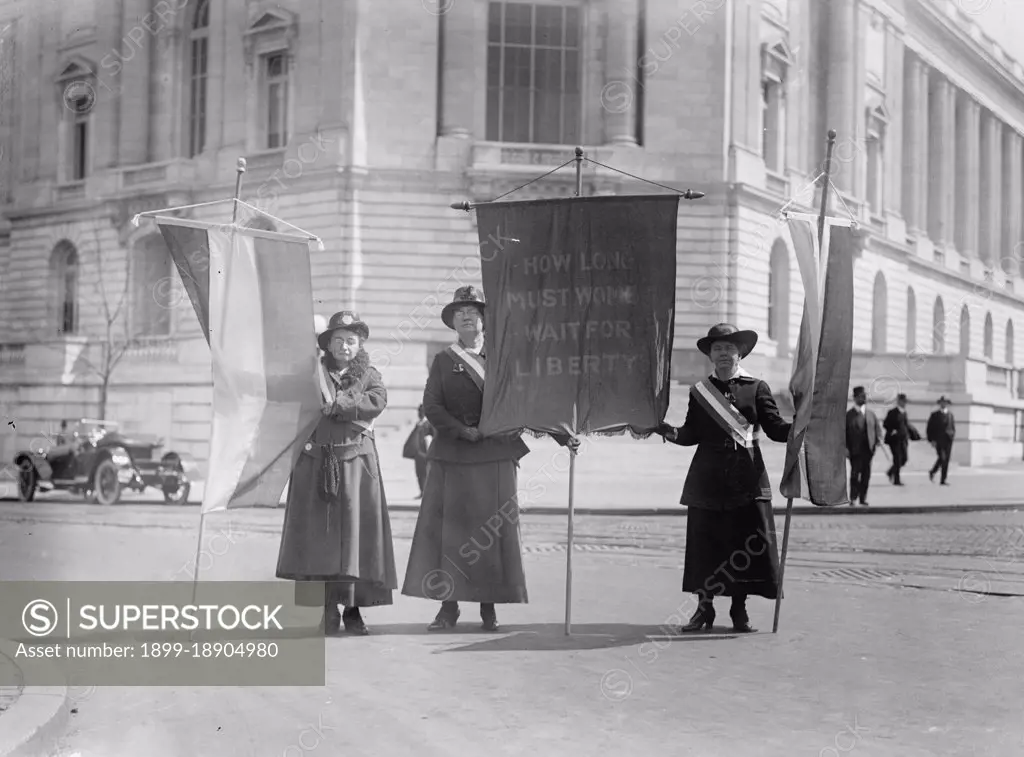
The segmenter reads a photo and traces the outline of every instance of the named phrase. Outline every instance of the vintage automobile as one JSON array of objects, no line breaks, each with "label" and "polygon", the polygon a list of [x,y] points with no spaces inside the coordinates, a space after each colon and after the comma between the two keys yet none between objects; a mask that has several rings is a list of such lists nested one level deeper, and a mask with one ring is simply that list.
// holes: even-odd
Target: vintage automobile
[{"label": "vintage automobile", "polygon": [[82,419],[61,422],[61,431],[50,446],[18,452],[15,458],[19,479],[19,494],[22,501],[32,501],[37,491],[66,490],[84,495],[89,501],[105,505],[117,504],[124,488],[141,492],[149,486],[161,489],[166,503],[186,504],[191,486],[186,470],[194,471],[194,463],[172,451],[155,460],[155,453],[162,445],[162,439],[141,436],[127,437],[119,431],[119,424],[107,421]]}]

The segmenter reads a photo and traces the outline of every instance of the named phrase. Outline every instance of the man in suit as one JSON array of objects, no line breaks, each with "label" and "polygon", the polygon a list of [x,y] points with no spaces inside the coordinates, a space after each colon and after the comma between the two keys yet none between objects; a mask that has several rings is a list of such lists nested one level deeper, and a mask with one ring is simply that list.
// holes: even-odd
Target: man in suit
[{"label": "man in suit", "polygon": [[955,421],[953,415],[947,408],[952,403],[943,395],[938,401],[939,409],[933,412],[929,418],[926,430],[927,439],[937,451],[937,459],[929,473],[930,480],[934,481],[935,474],[941,470],[940,485],[947,485],[948,470],[955,433]]},{"label": "man in suit", "polygon": [[866,498],[871,471],[872,458],[877,448],[882,442],[882,429],[876,415],[866,407],[866,394],[863,386],[856,386],[853,391],[854,407],[848,411],[846,419],[846,446],[851,465],[850,482],[850,491],[851,507],[858,498],[861,505],[868,506]]},{"label": "man in suit", "polygon": [[921,435],[909,421],[906,411],[907,399],[906,395],[901,393],[897,398],[897,405],[888,412],[883,425],[885,432],[885,442],[891,450],[892,464],[886,473],[889,479],[895,486],[903,486],[900,477],[901,468],[907,464],[908,458],[909,441],[919,441]]}]

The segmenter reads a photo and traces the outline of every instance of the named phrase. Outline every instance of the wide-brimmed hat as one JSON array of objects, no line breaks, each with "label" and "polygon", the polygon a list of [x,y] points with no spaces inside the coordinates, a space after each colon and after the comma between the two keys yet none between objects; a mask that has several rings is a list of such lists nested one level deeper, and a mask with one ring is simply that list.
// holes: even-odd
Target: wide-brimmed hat
[{"label": "wide-brimmed hat", "polygon": [[470,286],[461,287],[456,290],[453,296],[453,301],[444,307],[441,314],[442,321],[449,329],[455,329],[452,322],[454,311],[463,306],[468,305],[474,305],[478,307],[483,315],[485,305],[483,294],[476,287],[469,285]]},{"label": "wide-brimmed hat", "polygon": [[697,341],[697,347],[704,355],[709,355],[713,343],[720,341],[730,342],[738,347],[741,358],[746,357],[754,348],[758,340],[758,334],[751,330],[739,330],[736,326],[726,323],[720,323],[711,327],[707,335]]},{"label": "wide-brimmed hat", "polygon": [[365,341],[369,336],[369,329],[366,323],[361,320],[357,314],[352,311],[340,311],[332,316],[325,330],[318,335],[318,346],[326,352],[333,333],[339,330],[347,330],[358,335]]}]

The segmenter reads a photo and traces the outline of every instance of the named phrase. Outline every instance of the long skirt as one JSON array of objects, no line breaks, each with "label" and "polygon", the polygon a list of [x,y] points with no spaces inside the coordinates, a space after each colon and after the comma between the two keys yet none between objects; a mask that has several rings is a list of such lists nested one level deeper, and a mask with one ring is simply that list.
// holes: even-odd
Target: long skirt
[{"label": "long skirt", "polygon": [[296,603],[302,606],[324,606],[325,602],[353,607],[364,607],[393,604],[392,591],[398,587],[390,525],[376,449],[370,448],[369,454],[363,454],[341,461],[341,481],[337,495],[325,500],[318,490],[321,463],[319,455],[304,453],[300,456],[291,477],[276,576],[296,581]]},{"label": "long skirt", "polygon": [[431,460],[428,465],[425,487],[415,530],[402,594],[439,601],[460,601],[486,603],[528,603],[523,565],[517,493],[518,464],[511,460],[483,463],[463,464]]},{"label": "long skirt", "polygon": [[710,597],[717,596],[756,595],[771,599],[777,598],[779,587],[779,564],[776,535],[771,503],[769,499],[756,499],[746,506],[734,509],[718,510],[690,507],[687,511],[687,530],[682,591]]}]

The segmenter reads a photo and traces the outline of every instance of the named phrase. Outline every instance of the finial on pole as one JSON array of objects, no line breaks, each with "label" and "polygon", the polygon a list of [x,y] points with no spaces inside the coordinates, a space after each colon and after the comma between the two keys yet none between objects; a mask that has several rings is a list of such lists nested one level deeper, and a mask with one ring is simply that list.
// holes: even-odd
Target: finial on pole
[{"label": "finial on pole", "polygon": [[575,196],[580,197],[582,196],[582,168],[584,153],[582,147],[578,146],[575,149],[576,179]]},{"label": "finial on pole", "polygon": [[236,170],[236,181],[233,206],[232,224],[236,223],[237,219],[238,205],[241,189],[242,177],[246,170],[246,160],[243,156],[237,159]]},{"label": "finial on pole", "polygon": [[452,209],[459,210],[470,211],[473,206],[469,201],[464,201],[460,202],[451,203],[450,206]]},{"label": "finial on pole", "polygon": [[682,193],[682,197],[687,200],[701,199],[706,196],[704,192],[688,189]]}]

